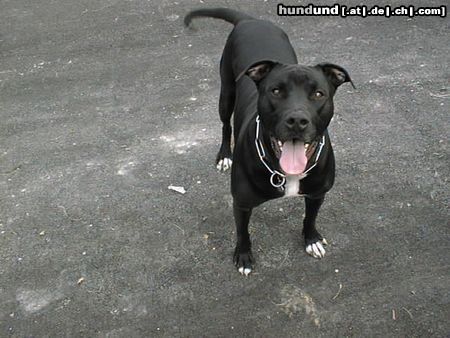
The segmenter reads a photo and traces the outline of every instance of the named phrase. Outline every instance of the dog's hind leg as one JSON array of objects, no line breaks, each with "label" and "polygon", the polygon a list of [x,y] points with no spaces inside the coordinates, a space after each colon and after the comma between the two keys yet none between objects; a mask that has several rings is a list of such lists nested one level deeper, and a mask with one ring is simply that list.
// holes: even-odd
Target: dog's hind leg
[{"label": "dog's hind leg", "polygon": [[219,113],[222,124],[222,141],[220,149],[217,155],[216,162],[217,169],[220,171],[225,171],[231,168],[232,161],[231,140],[232,131],[231,122],[231,118],[233,113],[235,102],[236,93],[235,92],[235,81],[231,64],[231,58],[229,48],[225,46],[220,65],[221,86],[219,102]]}]

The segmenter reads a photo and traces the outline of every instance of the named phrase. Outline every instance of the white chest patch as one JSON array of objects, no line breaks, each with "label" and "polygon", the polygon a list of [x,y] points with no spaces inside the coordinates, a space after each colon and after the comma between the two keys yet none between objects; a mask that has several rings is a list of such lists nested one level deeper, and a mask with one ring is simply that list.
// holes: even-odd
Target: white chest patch
[{"label": "white chest patch", "polygon": [[287,175],[286,178],[285,189],[285,193],[284,197],[300,196],[299,195],[300,183],[300,179],[301,179],[305,176],[303,175]]}]

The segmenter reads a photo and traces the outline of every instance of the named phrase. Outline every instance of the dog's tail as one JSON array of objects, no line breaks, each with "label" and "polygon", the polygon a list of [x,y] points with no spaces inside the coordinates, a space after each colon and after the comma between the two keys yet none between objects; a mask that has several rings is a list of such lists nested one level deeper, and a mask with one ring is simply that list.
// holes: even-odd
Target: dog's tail
[{"label": "dog's tail", "polygon": [[209,17],[221,19],[233,24],[234,25],[243,20],[254,19],[254,18],[247,14],[230,9],[226,8],[211,8],[209,9],[200,9],[194,10],[190,12],[185,16],[184,21],[185,26],[188,27],[190,24],[193,18],[200,17]]}]

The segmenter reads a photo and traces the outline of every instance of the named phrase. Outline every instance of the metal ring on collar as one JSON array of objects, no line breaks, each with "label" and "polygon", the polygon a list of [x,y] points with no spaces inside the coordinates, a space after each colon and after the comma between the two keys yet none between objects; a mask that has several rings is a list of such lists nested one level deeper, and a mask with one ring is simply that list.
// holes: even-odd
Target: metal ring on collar
[{"label": "metal ring on collar", "polygon": [[[271,176],[270,178],[270,182],[275,188],[279,188],[283,186],[285,184],[286,180],[285,176],[282,174],[276,171],[274,171]],[[274,181],[274,177],[277,176],[280,178],[281,178],[281,182],[277,184]]]}]

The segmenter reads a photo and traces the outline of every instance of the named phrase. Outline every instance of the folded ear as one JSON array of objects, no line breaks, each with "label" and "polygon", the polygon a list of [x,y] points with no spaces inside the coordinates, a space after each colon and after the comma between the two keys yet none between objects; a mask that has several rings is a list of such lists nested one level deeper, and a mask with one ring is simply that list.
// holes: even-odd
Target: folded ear
[{"label": "folded ear", "polygon": [[316,66],[316,67],[321,69],[330,82],[335,88],[335,89],[345,82],[350,82],[354,89],[356,89],[348,73],[345,69],[340,66],[334,64],[328,63],[321,63],[317,65]]},{"label": "folded ear", "polygon": [[239,75],[236,79],[237,82],[244,74],[250,77],[256,84],[259,83],[262,79],[266,77],[275,66],[278,63],[271,61],[263,61],[252,65],[246,70]]}]

